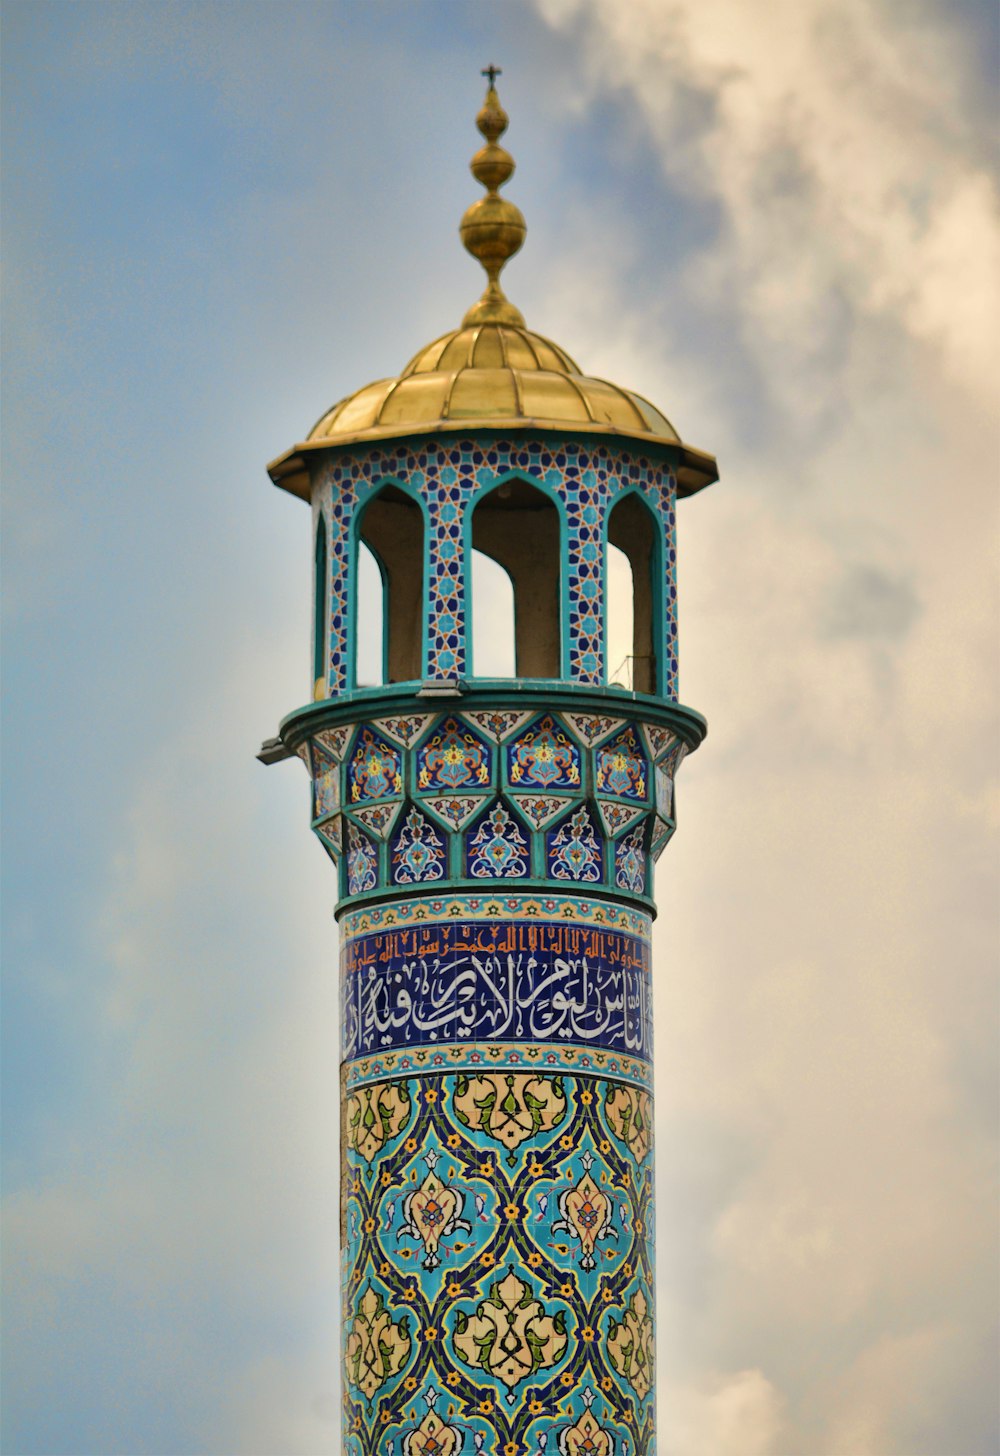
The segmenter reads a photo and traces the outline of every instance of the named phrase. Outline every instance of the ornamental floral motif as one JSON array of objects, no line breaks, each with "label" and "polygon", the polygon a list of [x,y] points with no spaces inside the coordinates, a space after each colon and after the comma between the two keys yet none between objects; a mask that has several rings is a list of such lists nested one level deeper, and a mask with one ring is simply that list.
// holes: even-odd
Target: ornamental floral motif
[{"label": "ornamental floral motif", "polygon": [[319,818],[336,813],[340,806],[340,779],[339,768],[334,761],[317,743],[313,745],[314,786],[314,818]]},{"label": "ornamental floral motif", "polygon": [[442,818],[446,819],[455,830],[461,830],[482,808],[488,801],[488,796],[455,795],[424,800],[426,805]]},{"label": "ornamental floral motif", "polygon": [[582,806],[548,836],[548,872],[553,878],[563,880],[570,879],[580,882],[596,882],[602,879],[602,853],[601,846],[586,806]]},{"label": "ornamental floral motif", "polygon": [[464,1195],[451,1185],[444,1184],[434,1171],[438,1157],[432,1152],[427,1154],[425,1160],[430,1170],[421,1185],[404,1199],[402,1209],[404,1221],[398,1235],[413,1238],[423,1247],[422,1265],[426,1270],[433,1270],[440,1264],[439,1247],[441,1239],[447,1237],[460,1230],[471,1233],[471,1224],[462,1217],[465,1200]]},{"label": "ornamental floral motif", "polygon": [[409,884],[436,880],[444,877],[446,859],[444,838],[419,811],[413,808],[406,817],[403,825],[391,845],[392,880],[397,884]]},{"label": "ornamental floral motif", "polygon": [[521,812],[526,816],[536,829],[540,829],[564,811],[567,806],[567,799],[553,796],[539,795],[513,795],[513,801]]},{"label": "ornamental floral motif", "polygon": [[612,800],[599,800],[598,807],[603,824],[608,833],[611,837],[643,815],[643,809],[634,807]]},{"label": "ornamental floral motif", "polygon": [[608,735],[616,728],[621,726],[623,720],[616,718],[586,714],[579,714],[567,713],[566,717],[587,744],[592,746],[597,740]]},{"label": "ornamental floral motif", "polygon": [[339,859],[343,845],[343,821],[342,816],[338,815],[316,826],[316,831],[335,857]]},{"label": "ornamental floral motif", "polygon": [[349,800],[353,803],[402,794],[402,763],[400,749],[392,745],[366,725],[362,728],[348,767]]},{"label": "ornamental floral motif", "polygon": [[649,1094],[641,1090],[616,1083],[605,1105],[605,1117],[613,1135],[627,1146],[637,1163],[641,1163],[650,1150],[652,1129],[652,1106]]},{"label": "ornamental floral motif", "polygon": [[472,878],[518,877],[528,875],[528,844],[526,836],[499,801],[481,820],[468,839],[467,872]]},{"label": "ornamental floral motif", "polygon": [[651,847],[651,854],[654,861],[658,860],[674,832],[674,825],[656,816],[654,826]]},{"label": "ornamental floral motif", "polygon": [[456,1354],[468,1367],[486,1372],[507,1387],[509,1404],[514,1402],[513,1388],[540,1370],[552,1368],[562,1358],[568,1344],[564,1311],[549,1315],[529,1284],[517,1276],[511,1268],[503,1279],[493,1284],[488,1295],[471,1315],[460,1308],[455,1312],[453,1342]]},{"label": "ornamental floral motif", "polygon": [[615,1443],[612,1433],[600,1425],[590,1408],[593,1403],[593,1393],[588,1390],[591,1399],[586,1402],[587,1408],[574,1424],[561,1429],[557,1437],[557,1442],[560,1456],[614,1456]]},{"label": "ornamental floral motif", "polygon": [[578,788],[581,780],[580,751],[552,715],[546,715],[507,747],[508,772],[511,783],[523,788]]},{"label": "ornamental floral motif", "polygon": [[459,1427],[445,1422],[431,1408],[418,1426],[404,1434],[402,1441],[404,1456],[458,1456],[463,1444],[463,1434]]},{"label": "ornamental floral motif", "polygon": [[319,730],[314,737],[327,748],[337,762],[342,759],[351,731],[350,725],[346,725],[328,730]]},{"label": "ornamental floral motif", "polygon": [[347,862],[349,895],[357,895],[376,888],[378,873],[378,853],[376,847],[358,827],[351,823],[348,827],[348,847]]},{"label": "ornamental floral motif", "polygon": [[676,740],[673,731],[661,726],[652,724],[643,724],[643,730],[650,747],[654,759],[658,759]]},{"label": "ornamental floral motif", "polygon": [[632,893],[641,894],[645,893],[645,875],[644,825],[640,824],[614,845],[616,883],[619,888]]},{"label": "ornamental floral motif", "polygon": [[657,814],[665,820],[672,818],[673,781],[667,763],[665,763],[656,767],[655,772],[655,797]]},{"label": "ornamental floral motif", "polygon": [[360,1296],[346,1340],[346,1366],[348,1382],[363,1393],[370,1402],[374,1394],[400,1371],[409,1359],[412,1343],[406,1314],[394,1323],[381,1293],[374,1291],[369,1283]]},{"label": "ornamental floral motif", "polygon": [[597,750],[595,757],[597,785],[599,792],[639,801],[645,801],[647,790],[647,761],[633,728],[629,726],[614,738],[611,743]]},{"label": "ornamental floral motif", "polygon": [[393,1138],[397,1136],[407,1123],[411,1112],[411,1102],[405,1082],[383,1082],[355,1090],[347,1100],[345,1130],[347,1143],[369,1166]]},{"label": "ornamental floral motif", "polygon": [[556,1128],[566,1116],[567,1102],[561,1077],[543,1079],[531,1074],[508,1074],[473,1076],[461,1075],[457,1078],[453,1104],[456,1117],[467,1128],[480,1130],[512,1151],[528,1139]]},{"label": "ornamental floral motif", "polygon": [[577,1183],[558,1196],[559,1219],[552,1224],[552,1233],[561,1232],[578,1239],[581,1253],[580,1268],[588,1272],[596,1267],[595,1250],[598,1243],[610,1237],[617,1240],[618,1234],[613,1222],[614,1204],[593,1179],[590,1172],[594,1159],[591,1153],[585,1152],[581,1159],[585,1172]]},{"label": "ornamental floral motif", "polygon": [[400,805],[396,803],[385,803],[364,807],[358,807],[353,811],[358,820],[380,839],[386,839],[396,818]]},{"label": "ornamental floral motif", "polygon": [[649,1392],[653,1382],[654,1360],[653,1324],[644,1292],[640,1288],[632,1294],[622,1320],[618,1323],[613,1316],[609,1319],[607,1350],[613,1367],[633,1389],[641,1402]]},{"label": "ornamental floral motif", "polygon": [[473,711],[465,715],[483,731],[500,742],[511,733],[527,719],[528,714],[523,712],[495,710]]},{"label": "ornamental floral motif", "polygon": [[383,731],[406,747],[410,745],[429,722],[429,718],[425,715],[379,719],[379,726]]},{"label": "ornamental floral motif", "polygon": [[420,789],[455,790],[463,788],[473,788],[488,783],[490,778],[490,757],[488,748],[473,731],[454,717],[448,717],[419,751],[417,757],[418,783]]}]

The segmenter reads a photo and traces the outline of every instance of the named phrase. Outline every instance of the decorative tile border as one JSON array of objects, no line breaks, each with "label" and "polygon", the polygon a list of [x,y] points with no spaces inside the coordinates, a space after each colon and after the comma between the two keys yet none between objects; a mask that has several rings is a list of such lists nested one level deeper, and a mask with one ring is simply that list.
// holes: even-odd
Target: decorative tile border
[{"label": "decorative tile border", "polygon": [[483,1068],[506,1071],[542,1070],[549,1074],[573,1072],[631,1084],[652,1091],[652,1064],[645,1059],[598,1048],[562,1043],[556,1045],[491,1041],[487,1043],[455,1044],[396,1049],[353,1059],[344,1064],[345,1087],[349,1088],[395,1078]]},{"label": "decorative tile border", "polygon": [[479,918],[381,929],[345,939],[341,952],[342,1056],[346,1060],[399,1048],[454,1043],[520,1042],[589,1045],[635,1058],[652,1057],[652,1007],[649,939],[613,929],[569,922]]},{"label": "decorative tile border", "polygon": [[348,851],[341,864],[341,893],[347,897],[382,893],[395,886],[512,880],[595,887],[647,899],[652,883],[651,863],[666,842],[659,822],[673,824],[673,778],[683,757],[683,744],[666,730],[654,734],[637,718],[560,711],[479,713],[477,722],[458,712],[364,718],[354,724],[316,731],[311,741],[314,829],[334,858],[340,842],[322,831],[333,815],[342,813],[350,825]]},{"label": "decorative tile border", "polygon": [[342,944],[359,935],[397,926],[436,924],[457,920],[510,920],[570,922],[578,925],[608,927],[649,940],[651,932],[651,916],[642,910],[612,901],[568,894],[505,893],[499,894],[449,894],[441,897],[430,894],[341,911],[339,921]]}]

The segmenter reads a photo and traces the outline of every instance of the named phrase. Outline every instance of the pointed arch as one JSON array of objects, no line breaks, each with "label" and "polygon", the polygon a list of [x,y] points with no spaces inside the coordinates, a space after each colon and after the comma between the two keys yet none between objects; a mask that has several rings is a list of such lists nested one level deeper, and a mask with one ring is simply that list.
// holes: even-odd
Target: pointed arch
[{"label": "pointed arch", "polygon": [[384,685],[386,676],[386,635],[385,630],[386,572],[380,556],[374,552],[364,539],[358,539],[356,555],[355,631],[355,679],[357,687],[372,687]]},{"label": "pointed arch", "polygon": [[328,632],[327,628],[329,592],[328,587],[328,556],[326,519],[323,510],[319,508],[314,551],[314,610],[313,633],[313,695],[315,699],[328,696],[328,672],[327,655]]},{"label": "pointed arch", "polygon": [[482,552],[504,569],[512,582],[514,598],[515,675],[520,678],[558,678],[562,676],[562,573],[564,525],[561,503],[537,483],[513,475],[485,488],[471,506],[468,546],[471,552]]},{"label": "pointed arch", "polygon": [[509,574],[503,566],[487,553],[473,548],[471,555],[471,606],[472,628],[471,675],[481,677],[510,678],[516,676],[516,620],[514,586]]},{"label": "pointed arch", "polygon": [[[365,546],[378,561],[382,579],[382,682],[391,683],[421,680],[424,669],[426,535],[425,506],[418,494],[398,482],[390,481],[380,486],[358,509],[354,529],[358,549]],[[355,636],[358,643],[364,625],[355,611]]]},{"label": "pointed arch", "polygon": [[[636,691],[653,695],[663,691],[663,534],[659,519],[639,492],[630,490],[618,498],[607,517],[607,542],[624,554],[631,569],[632,581],[632,625],[630,654],[630,686]],[[609,672],[618,665],[609,662]]]}]

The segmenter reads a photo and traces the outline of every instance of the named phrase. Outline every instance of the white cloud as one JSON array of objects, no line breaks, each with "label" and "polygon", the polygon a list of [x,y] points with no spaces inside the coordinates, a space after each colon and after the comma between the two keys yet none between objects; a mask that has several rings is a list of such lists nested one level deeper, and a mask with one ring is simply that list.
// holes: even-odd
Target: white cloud
[{"label": "white cloud", "polygon": [[659,1399],[658,1419],[659,1423],[658,1440],[667,1456],[779,1456],[779,1442],[783,1425],[781,1398],[759,1370],[745,1370],[727,1377],[707,1377],[696,1387],[665,1387]]},{"label": "white cloud", "polygon": [[832,0],[750,7],[736,0],[668,4],[652,0],[612,8],[586,0],[538,0],[551,25],[580,30],[593,92],[622,88],[638,109],[653,137],[666,174],[692,193],[717,201],[722,217],[717,244],[693,260],[685,282],[739,323],[746,346],[757,354],[775,397],[799,415],[817,405],[816,391],[830,389],[831,352],[842,353],[843,307],[898,323],[914,341],[932,346],[962,385],[989,394],[996,363],[1000,245],[996,186],[974,160],[954,124],[955,70],[940,59],[946,38],[915,26],[905,28],[869,0]]},{"label": "white cloud", "polygon": [[[919,1456],[989,1451],[996,1401],[981,1358],[995,1324],[995,1195],[988,1169],[994,1134],[995,1005],[990,829],[996,771],[996,438],[982,405],[994,375],[997,199],[962,133],[959,61],[946,36],[864,3],[748,7],[733,0],[620,7],[543,0],[540,9],[588,58],[589,89],[577,101],[614,93],[640,117],[668,181],[717,206],[714,240],[661,289],[654,320],[616,281],[642,247],[618,220],[591,218],[586,241],[561,263],[560,298],[574,301],[572,347],[586,369],[626,380],[663,405],[685,436],[720,452],[723,484],[680,508],[682,697],[709,715],[709,739],[681,776],[680,829],[658,873],[657,979],[661,1428],[677,1453],[754,1449],[786,1456]],[[739,364],[691,343],[715,315],[725,319]],[[761,405],[749,425],[739,369]],[[736,1410],[736,1436],[726,1446],[726,1412]]]}]

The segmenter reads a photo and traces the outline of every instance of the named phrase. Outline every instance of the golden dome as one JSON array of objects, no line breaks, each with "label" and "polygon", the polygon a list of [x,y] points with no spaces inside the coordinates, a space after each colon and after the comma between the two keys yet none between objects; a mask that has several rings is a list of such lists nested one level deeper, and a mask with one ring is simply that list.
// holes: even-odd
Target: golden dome
[{"label": "golden dome", "polygon": [[679,494],[688,495],[718,479],[714,457],[686,446],[665,416],[643,397],[606,381],[585,375],[560,346],[526,328],[520,311],[507,300],[499,283],[499,271],[523,242],[526,230],[521,212],[496,191],[514,172],[513,158],[496,142],[508,124],[493,84],[495,70],[490,68],[488,93],[476,122],[487,143],[472,159],[471,171],[488,190],[464,215],[460,229],[463,243],[487,270],[487,286],[480,300],[468,310],[461,326],[420,349],[398,376],[375,381],[332,405],[303,441],[267,467],[274,482],[308,500],[310,491],[307,454],[319,449],[409,435],[464,431],[480,427],[518,431],[544,429],[612,435],[675,447]]}]

